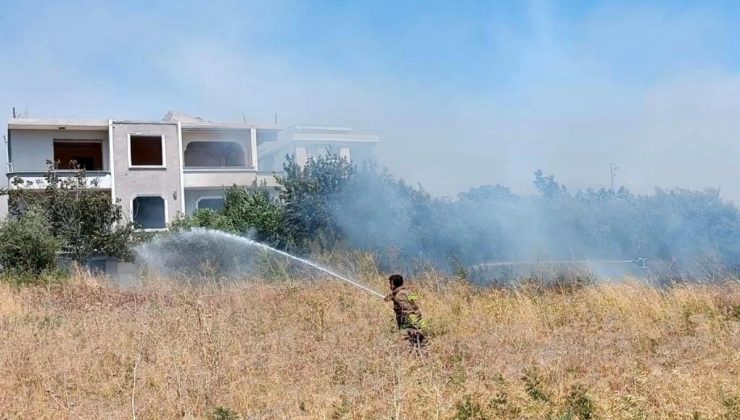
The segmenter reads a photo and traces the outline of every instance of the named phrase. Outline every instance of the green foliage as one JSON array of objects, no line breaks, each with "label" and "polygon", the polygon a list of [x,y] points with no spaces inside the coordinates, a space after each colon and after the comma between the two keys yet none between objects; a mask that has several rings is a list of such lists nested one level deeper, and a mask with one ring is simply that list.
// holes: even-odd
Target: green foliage
[{"label": "green foliage", "polygon": [[[265,187],[232,187],[227,190],[224,210],[219,213],[198,213],[189,220],[174,223],[173,228],[201,226],[250,235],[257,240],[279,248],[302,252],[350,249],[373,252],[380,268],[386,270],[412,271],[421,267],[433,267],[451,271],[466,280],[482,275],[469,269],[471,265],[493,261],[539,260],[620,260],[635,261],[634,265],[619,267],[645,273],[648,265],[636,261],[666,261],[677,274],[683,270],[674,261],[693,263],[694,276],[727,268],[740,270],[740,214],[733,205],[722,201],[715,190],[700,191],[676,189],[658,190],[652,195],[635,195],[623,188],[613,191],[604,189],[570,192],[552,176],[536,170],[533,183],[539,194],[520,197],[501,185],[477,187],[454,198],[434,198],[419,186],[411,186],[372,165],[354,168],[335,153],[310,159],[302,167],[289,155],[282,175],[277,177],[279,199],[273,199]],[[588,283],[588,272],[569,279],[556,279],[557,286],[578,287]]]},{"label": "green foliage", "polygon": [[220,212],[209,209],[199,209],[191,216],[178,215],[169,225],[170,231],[175,232],[186,230],[196,227],[200,227],[234,233],[238,232],[230,219],[225,216]]},{"label": "green foliage", "polygon": [[566,400],[567,414],[572,417],[573,416],[581,420],[587,420],[595,418],[595,407],[593,402],[588,394],[586,388],[581,385],[576,385],[571,388]]},{"label": "green foliage", "polygon": [[226,190],[223,215],[231,224],[236,232],[243,233],[251,232],[255,240],[281,248],[285,246],[287,240],[284,231],[283,208],[271,197],[267,187],[254,185],[250,188],[239,186],[233,186]]},{"label": "green foliage", "polygon": [[5,271],[21,275],[26,274],[38,275],[55,267],[57,255],[60,249],[60,244],[48,229],[48,221],[42,212],[32,209],[18,218],[7,219],[0,226],[0,263]]},{"label": "green foliage", "polygon": [[455,413],[452,418],[455,420],[479,420],[488,418],[485,414],[483,408],[476,398],[470,395],[465,395],[462,400],[457,402],[455,405]]},{"label": "green foliage", "polygon": [[[125,221],[120,204],[111,202],[110,193],[97,190],[97,180],[88,180],[83,169],[78,170],[70,177],[63,177],[55,170],[51,162],[47,162],[49,166],[45,176],[45,188],[41,191],[21,188],[10,192],[9,208],[11,217],[19,218],[31,211],[41,213],[45,222],[45,228],[60,244],[62,253],[73,261],[83,263],[92,256],[102,255],[115,257],[125,260],[131,260],[133,256],[131,249],[134,239],[134,228],[132,224]],[[19,184],[20,180],[14,180],[15,185]]]},{"label": "green foliage", "polygon": [[544,389],[544,381],[540,374],[539,370],[534,366],[524,369],[523,375],[521,379],[524,383],[525,389],[527,393],[533,400],[545,402],[549,402],[549,398]]},{"label": "green foliage", "polygon": [[237,412],[227,407],[219,406],[214,408],[209,418],[212,420],[236,420],[241,419]]},{"label": "green foliage", "polygon": [[354,174],[354,169],[348,162],[337,154],[329,154],[309,159],[303,167],[297,163],[294,156],[288,156],[284,167],[284,175],[276,177],[280,193],[280,198],[283,203],[283,221],[288,247],[303,250],[314,244],[324,251],[336,246],[342,235],[334,217],[333,206],[336,198],[348,183]]},{"label": "green foliage", "polygon": [[190,216],[179,215],[169,226],[170,230],[175,232],[199,227],[223,231],[240,235],[250,234],[257,241],[281,248],[285,246],[287,240],[284,232],[283,207],[271,197],[268,189],[264,186],[259,186],[255,184],[250,187],[236,186],[229,187],[225,191],[224,207],[222,211],[217,211],[210,209],[200,209]]}]

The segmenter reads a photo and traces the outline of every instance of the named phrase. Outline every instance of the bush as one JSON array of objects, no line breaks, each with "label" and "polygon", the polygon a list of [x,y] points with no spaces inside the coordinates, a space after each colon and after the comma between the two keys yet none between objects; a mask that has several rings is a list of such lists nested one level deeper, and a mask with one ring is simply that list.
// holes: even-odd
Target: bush
[{"label": "bush", "polygon": [[337,197],[353,177],[354,167],[337,154],[330,154],[309,159],[305,165],[300,166],[293,156],[287,156],[287,161],[284,165],[284,175],[276,177],[283,206],[283,222],[288,247],[306,251],[313,244],[322,250],[333,249],[342,237],[342,233],[333,214],[333,206]]},{"label": "bush", "polygon": [[286,243],[283,207],[271,197],[268,189],[264,186],[255,185],[250,188],[235,185],[226,190],[223,215],[229,222],[235,231],[242,234],[251,234],[255,240],[280,248],[285,247]]},{"label": "bush", "polygon": [[190,216],[181,215],[172,222],[169,227],[171,231],[178,231],[187,230],[197,227],[218,230],[239,235],[248,235],[258,241],[279,248],[285,247],[286,239],[284,232],[284,228],[282,207],[271,198],[267,187],[255,185],[250,188],[235,185],[225,190],[224,210],[218,211],[210,209],[197,210]]},{"label": "bush", "polygon": [[0,263],[4,270],[17,273],[37,275],[45,271],[51,270],[55,267],[57,255],[60,250],[60,245],[58,241],[51,233],[48,228],[48,222],[43,213],[37,210],[30,210],[18,219],[7,219],[0,227]]},{"label": "bush", "polygon": [[581,385],[576,385],[571,388],[566,400],[567,410],[567,415],[576,417],[581,420],[587,420],[595,418],[594,410],[595,412],[595,406],[585,387]]},{"label": "bush", "polygon": [[[131,246],[135,241],[133,224],[124,220],[123,212],[119,203],[112,201],[109,193],[97,189],[97,181],[87,179],[84,168],[76,171],[73,177],[61,178],[50,161],[46,174],[43,191],[22,188],[3,192],[10,195],[9,208],[11,217],[22,218],[28,211],[41,212],[44,223],[43,230],[48,231],[58,242],[64,255],[76,262],[83,263],[93,256],[109,256],[131,261],[133,257]],[[22,181],[17,179],[12,182],[17,185]]]},{"label": "bush", "polygon": [[180,215],[170,223],[169,227],[170,231],[175,232],[186,230],[197,227],[212,229],[232,233],[238,233],[231,220],[220,212],[210,209],[199,209],[191,216]]}]

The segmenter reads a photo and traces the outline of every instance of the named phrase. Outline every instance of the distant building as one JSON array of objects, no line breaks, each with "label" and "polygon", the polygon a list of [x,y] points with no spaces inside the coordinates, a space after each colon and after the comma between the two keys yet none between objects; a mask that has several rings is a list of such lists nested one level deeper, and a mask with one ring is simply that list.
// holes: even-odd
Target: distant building
[{"label": "distant building", "polygon": [[[124,214],[140,228],[150,230],[164,229],[179,213],[192,214],[195,210],[205,208],[219,209],[223,207],[225,187],[236,185],[250,186],[255,182],[275,186],[274,173],[281,171],[286,153],[295,153],[298,163],[303,164],[311,157],[330,151],[338,153],[354,164],[372,160],[372,147],[380,141],[377,135],[355,133],[352,129],[327,127],[296,127],[283,131],[273,124],[227,123],[213,122],[176,112],[170,112],[160,121],[36,119],[16,118],[8,120],[7,149],[7,175],[9,188],[43,189],[47,160],[57,162],[57,173],[70,176],[75,172],[71,162],[85,169],[88,177],[98,181],[97,188],[110,192],[111,199],[120,199]],[[24,183],[14,187],[11,180],[21,179]]]},{"label": "distant building", "polygon": [[11,180],[18,178],[25,182],[19,188],[43,189],[47,160],[58,162],[58,173],[71,175],[75,172],[70,161],[86,169],[88,177],[98,179],[98,188],[110,192],[112,199],[120,199],[125,215],[143,229],[162,229],[180,213],[190,214],[198,208],[218,208],[223,206],[223,188],[233,185],[250,185],[255,181],[274,185],[274,177],[271,171],[260,171],[257,150],[262,143],[277,141],[278,127],[273,125],[219,123],[191,117],[180,113],[169,112],[162,121],[34,119],[19,118],[9,120],[7,140],[7,176],[12,189]]},{"label": "distant building", "polygon": [[359,165],[373,160],[374,148],[381,138],[375,134],[369,134],[359,133],[350,128],[317,126],[295,126],[279,133],[277,142],[263,143],[258,146],[259,159],[263,169],[267,169],[275,171],[281,171],[287,155],[294,155],[298,164],[303,165],[312,157],[323,155],[329,152],[338,154],[351,163]]}]

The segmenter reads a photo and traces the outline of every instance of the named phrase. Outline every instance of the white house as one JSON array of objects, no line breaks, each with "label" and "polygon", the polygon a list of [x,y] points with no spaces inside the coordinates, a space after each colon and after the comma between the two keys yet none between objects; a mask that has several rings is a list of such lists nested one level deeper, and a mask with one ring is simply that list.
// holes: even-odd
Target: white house
[{"label": "white house", "polygon": [[[330,151],[338,153],[356,165],[372,160],[373,148],[380,140],[378,135],[357,133],[350,128],[298,126],[283,131],[275,124],[225,123],[209,121],[177,112],[169,112],[161,121],[40,119],[14,118],[9,120],[6,140],[7,152],[7,179],[9,188],[44,188],[44,176],[48,161],[58,162],[57,172],[63,176],[75,174],[72,162],[86,169],[87,177],[97,180],[96,188],[109,192],[113,200],[119,199],[127,217],[142,229],[164,229],[179,213],[190,214],[201,208],[222,209],[225,187],[257,183],[275,187],[275,174],[281,170],[286,154],[295,154],[299,164],[305,164],[308,158]],[[22,180],[22,184],[14,186],[13,180]]]},{"label": "white house", "polygon": [[112,199],[120,199],[124,211],[135,224],[144,229],[162,229],[179,213],[190,214],[198,208],[223,206],[223,188],[233,185],[250,185],[255,181],[275,185],[272,171],[260,171],[257,151],[260,144],[277,141],[279,129],[276,125],[261,125],[245,123],[218,123],[171,112],[161,121],[37,119],[15,118],[8,121],[7,148],[7,169],[8,185],[13,188],[12,180],[19,179],[25,183],[15,188],[43,188],[47,160],[58,162],[58,173],[73,175],[72,161],[87,170],[87,176],[98,180],[97,188],[110,192]]}]

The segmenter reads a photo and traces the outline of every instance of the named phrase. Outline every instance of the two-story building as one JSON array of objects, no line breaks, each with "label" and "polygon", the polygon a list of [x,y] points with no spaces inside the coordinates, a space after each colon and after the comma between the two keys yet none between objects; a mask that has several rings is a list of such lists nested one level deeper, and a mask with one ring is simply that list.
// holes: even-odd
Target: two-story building
[{"label": "two-story building", "polygon": [[374,148],[381,138],[376,134],[359,133],[351,128],[322,126],[295,126],[279,132],[277,142],[263,142],[257,147],[262,168],[281,172],[286,155],[295,155],[296,161],[299,165],[304,165],[311,158],[331,152],[338,154],[352,164],[359,165],[373,160]]},{"label": "two-story building", "polygon": [[219,208],[223,206],[224,187],[235,185],[250,185],[255,182],[275,185],[272,170],[262,171],[258,161],[258,148],[264,143],[277,141],[279,129],[276,125],[260,125],[244,123],[216,123],[178,113],[169,113],[162,121],[37,119],[17,118],[8,121],[7,147],[9,187],[13,188],[12,180],[19,179],[24,181],[22,188],[44,188],[44,174],[47,169],[47,161],[57,162],[59,174],[73,176],[75,164],[86,169],[86,175],[97,180],[97,188],[110,192],[111,199],[119,199],[126,215],[141,229],[162,229],[180,213],[190,214],[199,208]]}]

